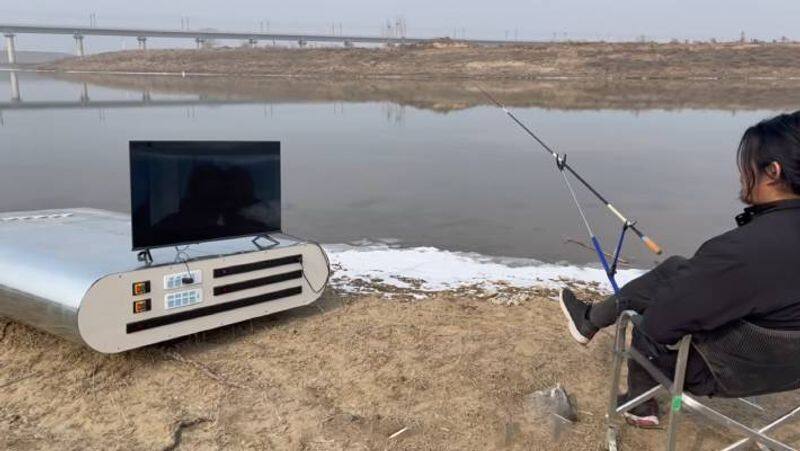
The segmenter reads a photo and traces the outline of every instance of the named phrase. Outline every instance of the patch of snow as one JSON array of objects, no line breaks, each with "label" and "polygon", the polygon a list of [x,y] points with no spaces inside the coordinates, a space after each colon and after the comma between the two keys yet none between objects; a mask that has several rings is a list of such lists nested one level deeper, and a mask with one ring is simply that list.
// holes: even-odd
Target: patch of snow
[{"label": "patch of snow", "polygon": [[[474,253],[448,251],[432,247],[418,247],[404,248],[385,243],[361,243],[357,245],[333,244],[324,246],[329,255],[333,269],[331,283],[335,288],[345,291],[363,291],[364,286],[375,284],[401,289],[432,292],[452,290],[468,286],[480,286],[486,290],[492,290],[496,287],[541,288],[560,288],[566,281],[598,286],[600,290],[611,291],[604,271],[600,267],[545,263],[534,259],[492,257]],[[618,271],[617,280],[621,286],[645,272],[637,269],[623,269]]]}]

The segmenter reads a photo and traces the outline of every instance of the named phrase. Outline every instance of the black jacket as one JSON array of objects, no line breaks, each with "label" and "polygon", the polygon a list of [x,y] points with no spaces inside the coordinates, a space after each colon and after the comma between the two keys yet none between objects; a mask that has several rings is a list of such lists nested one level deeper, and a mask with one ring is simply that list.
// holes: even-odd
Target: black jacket
[{"label": "black jacket", "polygon": [[686,334],[692,334],[693,348],[706,364],[716,382],[713,394],[724,396],[748,396],[800,388],[800,259],[800,199],[747,208],[737,219],[743,225],[704,243],[691,259],[672,258],[664,266],[667,273],[653,289],[653,302],[643,313],[641,331],[651,339],[661,344],[673,344]]},{"label": "black jacket", "polygon": [[800,200],[788,200],[772,204],[748,208],[744,211],[750,222],[705,242],[692,258],[684,260],[673,275],[656,290],[654,303],[643,315],[642,329],[644,333],[659,343],[673,344],[686,334],[700,334],[718,329],[741,319],[764,328],[778,330],[800,330]]}]

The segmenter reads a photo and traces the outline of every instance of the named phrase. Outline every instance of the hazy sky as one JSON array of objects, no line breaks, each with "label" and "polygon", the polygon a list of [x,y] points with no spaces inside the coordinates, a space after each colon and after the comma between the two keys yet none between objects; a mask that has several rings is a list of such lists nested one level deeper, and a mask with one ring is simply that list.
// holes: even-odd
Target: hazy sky
[{"label": "hazy sky", "polygon": [[[261,21],[268,22],[271,31],[304,31],[320,33],[330,32],[332,22],[346,34],[379,34],[381,25],[400,16],[406,20],[408,35],[437,36],[460,34],[474,38],[502,38],[517,35],[519,39],[551,39],[555,36],[579,39],[634,39],[641,35],[656,39],[736,39],[742,30],[750,37],[769,40],[786,36],[800,40],[800,0],[514,0],[492,1],[456,0],[339,0],[333,1],[317,0],[267,1],[245,0],[0,0],[0,22],[88,24],[90,12],[96,14],[98,26],[117,26],[132,25],[163,28],[180,28],[182,15],[188,17],[191,28],[211,27],[221,29],[258,31]],[[121,41],[118,37],[95,41],[95,46],[119,48]],[[71,49],[69,39],[51,38],[54,50]],[[19,47],[24,48],[40,44],[39,38],[19,37]]]}]

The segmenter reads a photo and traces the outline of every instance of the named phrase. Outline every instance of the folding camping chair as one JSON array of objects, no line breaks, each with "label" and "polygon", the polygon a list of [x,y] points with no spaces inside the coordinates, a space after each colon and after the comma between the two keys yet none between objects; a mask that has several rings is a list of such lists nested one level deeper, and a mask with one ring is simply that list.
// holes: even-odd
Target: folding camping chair
[{"label": "folding camping chair", "polygon": [[[667,449],[671,451],[675,450],[677,430],[682,411],[685,407],[708,419],[741,433],[744,438],[724,448],[725,451],[744,449],[755,443],[760,447],[775,450],[796,450],[790,446],[766,435],[787,421],[800,411],[800,405],[784,415],[759,429],[752,428],[700,402],[693,396],[684,392],[684,379],[691,342],[691,335],[685,335],[678,344],[678,352],[675,372],[671,379],[661,371],[643,355],[627,343],[626,337],[628,326],[638,327],[642,318],[636,312],[628,310],[623,312],[617,322],[613,351],[614,355],[608,413],[607,418],[608,425],[607,438],[609,450],[617,450],[618,424],[619,416],[663,392],[669,393],[671,399],[669,421],[667,428]],[[622,363],[628,359],[633,359],[640,365],[659,383],[637,397],[617,406]],[[747,404],[753,404],[741,398]]]}]

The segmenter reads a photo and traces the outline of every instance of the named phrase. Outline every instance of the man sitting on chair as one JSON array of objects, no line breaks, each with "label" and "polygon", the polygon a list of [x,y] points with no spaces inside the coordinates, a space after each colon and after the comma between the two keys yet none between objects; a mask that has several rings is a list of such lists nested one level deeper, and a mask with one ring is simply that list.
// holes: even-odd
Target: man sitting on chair
[{"label": "man sitting on chair", "polygon": [[[560,303],[568,322],[569,333],[581,344],[587,344],[599,329],[614,324],[623,310],[635,310],[643,319],[634,332],[632,345],[668,376],[674,372],[677,353],[669,348],[687,334],[693,335],[685,379],[686,391],[698,395],[741,396],[789,390],[800,387],[800,355],[774,336],[800,336],[800,328],[800,115],[799,111],[763,121],[747,129],[741,140],[737,155],[741,184],[740,199],[749,206],[735,219],[739,227],[706,241],[691,258],[670,257],[649,272],[625,285],[617,295],[595,304],[580,301],[570,290],[562,289]],[[628,392],[618,402],[623,402],[645,392],[657,383],[634,360],[628,360]],[[658,426],[658,406],[654,399],[631,410],[627,418],[630,423],[643,427]]]}]

